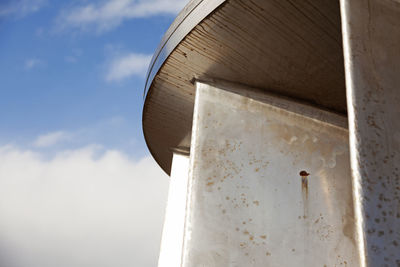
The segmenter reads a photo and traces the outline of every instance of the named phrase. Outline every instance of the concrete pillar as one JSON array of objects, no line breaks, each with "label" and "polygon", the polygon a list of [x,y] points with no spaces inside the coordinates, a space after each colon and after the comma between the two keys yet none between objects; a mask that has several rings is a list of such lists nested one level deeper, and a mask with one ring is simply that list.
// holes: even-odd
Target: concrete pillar
[{"label": "concrete pillar", "polygon": [[357,224],[361,262],[361,266],[400,266],[400,112],[400,2],[393,0],[341,0],[341,6],[347,93],[352,173],[354,181]]},{"label": "concrete pillar", "polygon": [[186,213],[187,186],[189,166],[189,158],[188,153],[184,153],[180,150],[174,150],[171,172],[171,178],[169,188],[168,199],[164,225],[160,252],[158,266],[161,267],[180,267],[181,263],[183,244],[185,215]]},{"label": "concrete pillar", "polygon": [[358,266],[358,256],[354,233],[353,201],[348,146],[348,135],[345,118],[284,99],[277,98],[256,90],[225,83],[209,84],[197,82],[190,160],[188,211],[186,222],[183,261],[185,267],[204,266]]}]

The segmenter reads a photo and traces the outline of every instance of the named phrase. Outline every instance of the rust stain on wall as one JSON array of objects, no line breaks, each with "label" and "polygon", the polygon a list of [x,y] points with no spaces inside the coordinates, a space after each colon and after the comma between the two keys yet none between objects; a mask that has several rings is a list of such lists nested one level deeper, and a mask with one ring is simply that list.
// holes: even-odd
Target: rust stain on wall
[{"label": "rust stain on wall", "polygon": [[301,177],[301,179],[302,191],[306,198],[308,198],[308,177],[310,174],[303,170],[299,173]]},{"label": "rust stain on wall", "polygon": [[305,220],[308,216],[308,176],[310,175],[307,171],[303,170],[301,172],[300,170],[301,181],[302,195],[304,211],[303,212],[303,217]]}]

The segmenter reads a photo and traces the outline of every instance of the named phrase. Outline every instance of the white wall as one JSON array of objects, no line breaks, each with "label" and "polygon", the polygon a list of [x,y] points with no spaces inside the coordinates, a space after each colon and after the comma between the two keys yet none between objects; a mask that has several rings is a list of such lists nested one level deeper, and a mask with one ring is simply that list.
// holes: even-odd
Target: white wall
[{"label": "white wall", "polygon": [[189,167],[189,157],[187,156],[174,153],[172,165],[166,213],[163,231],[161,247],[158,266],[161,267],[177,267],[181,266],[181,261],[183,242],[186,205],[188,173]]}]

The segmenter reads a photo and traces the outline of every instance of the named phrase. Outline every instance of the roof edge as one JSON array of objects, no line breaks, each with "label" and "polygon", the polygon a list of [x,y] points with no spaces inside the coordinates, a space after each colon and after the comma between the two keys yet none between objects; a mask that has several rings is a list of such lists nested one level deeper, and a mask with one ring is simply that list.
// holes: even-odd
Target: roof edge
[{"label": "roof edge", "polygon": [[171,53],[176,47],[192,30],[197,25],[217,8],[228,0],[191,0],[178,15],[165,34],[162,39],[152,58],[147,72],[145,85],[143,95],[144,99],[146,97],[154,78],[165,61]]}]

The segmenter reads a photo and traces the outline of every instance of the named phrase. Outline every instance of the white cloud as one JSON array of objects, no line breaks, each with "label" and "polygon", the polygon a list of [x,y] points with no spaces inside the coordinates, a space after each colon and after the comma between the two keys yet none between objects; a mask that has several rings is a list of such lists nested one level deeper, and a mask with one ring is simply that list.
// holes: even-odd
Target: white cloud
[{"label": "white cloud", "polygon": [[25,61],[25,69],[29,70],[33,68],[41,65],[42,63],[42,61],[38,59],[34,58],[32,58]]},{"label": "white cloud", "polygon": [[181,10],[188,1],[189,0],[104,0],[102,1],[92,1],[72,8],[62,13],[59,18],[60,25],[63,29],[67,27],[81,29],[95,28],[99,33],[110,30],[120,25],[124,20],[147,17],[163,14],[168,14],[175,15]]},{"label": "white cloud", "polygon": [[37,12],[38,11],[46,4],[47,0],[13,0],[11,1],[6,1],[1,4],[0,5],[0,17],[5,16],[12,16],[23,17],[31,13]]},{"label": "white cloud", "polygon": [[168,182],[166,176],[150,157],[137,161],[133,160],[118,151],[98,151],[92,146],[74,150],[60,152],[50,160],[45,160],[42,154],[29,150],[23,150],[10,146],[2,146],[0,153],[0,266],[39,267],[49,267],[53,266],[64,267],[85,266],[108,267],[131,266],[156,266],[158,255]]},{"label": "white cloud", "polygon": [[71,136],[69,133],[62,131],[56,131],[58,132],[53,132],[37,137],[33,144],[36,147],[47,147],[52,146],[60,142],[68,140],[72,137]]},{"label": "white cloud", "polygon": [[[122,116],[111,116],[85,125],[85,126],[79,128],[59,129],[52,131],[43,132],[34,138],[29,140],[24,144],[38,151],[46,153],[47,156],[52,155],[58,151],[64,149],[70,149],[77,148],[91,144],[100,144],[105,147],[119,150],[131,155],[143,155],[147,153],[147,150],[143,143],[139,142],[134,143],[130,141],[133,137],[138,142],[137,129],[140,125],[139,122],[132,123],[132,121]],[[13,140],[8,140],[9,144]]]},{"label": "white cloud", "polygon": [[142,77],[145,76],[147,70],[152,56],[150,55],[130,53],[114,58],[109,65],[106,77],[106,81],[119,81],[126,78],[133,76],[138,76]]}]

